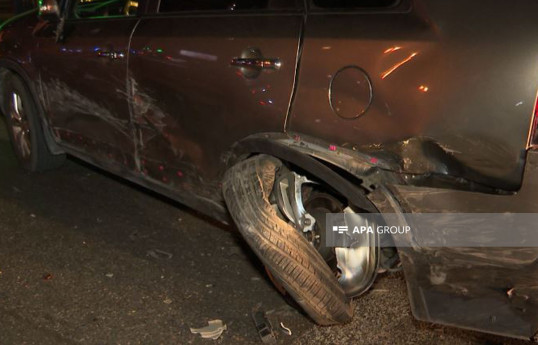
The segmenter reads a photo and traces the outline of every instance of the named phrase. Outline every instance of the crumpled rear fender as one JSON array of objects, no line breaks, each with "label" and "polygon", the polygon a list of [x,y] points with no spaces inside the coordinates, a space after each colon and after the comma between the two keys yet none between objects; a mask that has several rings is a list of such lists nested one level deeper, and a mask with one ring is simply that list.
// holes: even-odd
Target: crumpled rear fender
[{"label": "crumpled rear fender", "polygon": [[[365,147],[347,147],[337,146],[315,138],[296,133],[264,133],[254,135],[246,138],[235,145],[227,163],[231,165],[249,155],[256,153],[270,154],[294,164],[298,165],[307,160],[311,163],[316,161],[326,166],[334,172],[351,180],[363,190],[370,191],[374,190],[376,186],[389,184],[404,185],[411,185],[476,191],[497,194],[510,194],[512,190],[517,190],[518,186],[507,185],[504,181],[482,175],[461,163],[434,141],[428,138],[416,137],[384,147],[369,146]],[[309,172],[309,163],[304,162],[305,166],[300,166]]]},{"label": "crumpled rear fender", "polygon": [[[408,245],[399,249],[407,283],[413,313],[416,319],[529,340],[538,340],[538,248],[528,247],[498,248],[427,248],[414,246],[415,240],[410,237]],[[371,200],[382,213],[436,213],[440,212],[461,213],[538,213],[538,150],[529,150],[527,154],[522,186],[518,192],[510,195],[498,195],[450,189],[395,185],[379,188],[370,195]]]}]

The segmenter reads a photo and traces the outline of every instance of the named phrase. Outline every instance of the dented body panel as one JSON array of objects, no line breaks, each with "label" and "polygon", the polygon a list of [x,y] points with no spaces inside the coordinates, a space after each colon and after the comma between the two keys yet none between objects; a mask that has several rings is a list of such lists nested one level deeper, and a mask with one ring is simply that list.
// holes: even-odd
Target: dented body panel
[{"label": "dented body panel", "polygon": [[[167,184],[178,192],[192,194],[217,201],[221,201],[220,180],[233,143],[254,134],[265,132],[281,132],[291,98],[296,67],[298,45],[303,17],[293,11],[284,15],[244,15],[239,17],[221,16],[194,17],[182,15],[142,19],[133,35],[128,75],[133,123],[136,129],[137,151],[140,171],[146,178]],[[232,58],[240,56],[248,47],[258,47],[265,57],[278,57],[283,65],[278,71],[263,71],[254,77],[248,76],[240,69],[230,65]]]},{"label": "dented body panel", "polygon": [[[538,10],[538,3],[531,1],[438,1],[403,1],[395,8],[383,10],[330,13],[318,11],[309,15],[306,25],[297,92],[288,126],[289,130],[320,138],[337,145],[360,150],[364,146],[384,152],[393,152],[392,144],[414,138],[428,138],[465,167],[460,176],[505,189],[516,190],[521,182],[527,138],[538,86],[538,24],[530,13]],[[343,66],[358,66],[369,75],[373,91],[372,104],[364,114],[355,119],[345,119],[335,114],[328,101],[329,86],[333,77]],[[349,88],[335,91],[340,93],[341,106],[362,109],[364,101]],[[413,156],[404,153],[399,156],[414,173]]]},{"label": "dented body panel", "polygon": [[98,161],[107,161],[107,164],[120,164],[127,170],[134,170],[134,143],[128,103],[125,73],[127,68],[127,58],[111,60],[103,55],[113,53],[127,56],[130,36],[137,22],[137,18],[127,19],[106,20],[103,24],[94,20],[68,20],[65,27],[68,32],[62,42],[56,42],[55,34],[46,26],[40,32],[39,45],[33,55],[33,63],[39,71],[39,81],[43,105],[48,116],[49,127],[56,138],[64,145]]},{"label": "dented body panel", "polygon": [[[400,243],[399,253],[402,260],[414,316],[421,320],[428,321],[526,339],[534,337],[538,332],[538,248],[533,247],[491,248],[426,248],[413,245],[414,241],[411,237],[408,243]],[[538,151],[528,151],[524,182],[519,192],[513,195],[496,195],[464,191],[395,185],[375,193],[374,202],[380,211],[387,213],[411,212],[416,213],[430,213],[440,211],[454,213],[538,213],[538,207]]]}]

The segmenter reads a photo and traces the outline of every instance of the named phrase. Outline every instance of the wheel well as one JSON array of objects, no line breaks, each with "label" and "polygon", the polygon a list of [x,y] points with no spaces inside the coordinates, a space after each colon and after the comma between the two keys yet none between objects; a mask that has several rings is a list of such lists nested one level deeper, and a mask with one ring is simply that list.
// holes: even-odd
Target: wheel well
[{"label": "wheel well", "polygon": [[230,167],[250,156],[261,154],[266,154],[277,158],[285,163],[290,165],[325,183],[341,195],[348,199],[350,203],[368,212],[378,212],[375,206],[367,197],[367,190],[362,186],[363,181],[357,177],[336,166],[299,151],[277,142],[253,138],[241,142],[240,147],[236,147],[236,153],[235,158],[229,162]]},{"label": "wheel well", "polygon": [[[44,115],[44,108],[40,98],[38,97],[34,86],[26,74],[16,65],[11,62],[2,61],[0,64],[0,90],[3,90],[5,81],[8,75],[12,74],[18,77],[23,81],[37,108],[45,141],[51,153],[55,155],[65,154],[64,150],[60,148],[54,139],[48,123]],[[6,109],[4,109],[5,104],[3,92],[0,92],[0,109],[4,115],[6,113]]]},{"label": "wheel well", "polygon": [[[12,71],[7,68],[3,67],[0,67],[0,90],[4,90],[4,84],[6,76],[10,73],[12,73]],[[0,109],[4,115],[6,113],[6,109],[4,109],[5,102],[4,101],[4,93],[2,92],[0,92]]]}]

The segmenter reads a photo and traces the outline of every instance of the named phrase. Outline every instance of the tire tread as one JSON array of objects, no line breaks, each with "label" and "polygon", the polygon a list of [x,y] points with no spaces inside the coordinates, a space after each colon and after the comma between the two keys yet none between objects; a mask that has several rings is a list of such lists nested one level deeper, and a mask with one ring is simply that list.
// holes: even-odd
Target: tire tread
[{"label": "tire tread", "polygon": [[353,312],[350,299],[346,297],[335,276],[316,249],[292,226],[279,217],[269,202],[268,196],[273,186],[277,169],[281,166],[281,162],[271,156],[259,155],[239,163],[228,171],[223,182],[223,192],[228,208],[242,235],[257,255],[287,291],[314,321],[321,325],[329,325],[345,323],[351,320]]}]

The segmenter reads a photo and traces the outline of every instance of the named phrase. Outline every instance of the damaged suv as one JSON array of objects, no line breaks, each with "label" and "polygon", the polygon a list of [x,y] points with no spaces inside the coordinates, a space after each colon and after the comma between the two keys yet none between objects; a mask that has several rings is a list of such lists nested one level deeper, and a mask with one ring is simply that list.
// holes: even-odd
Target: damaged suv
[{"label": "damaged suv", "polygon": [[369,245],[358,248],[337,248],[326,246],[326,215],[330,213],[538,213],[538,147],[536,107],[538,84],[538,2],[530,0],[477,0],[271,0],[235,1],[197,0],[41,0],[38,9],[24,13],[3,24],[0,33],[0,100],[15,151],[24,169],[39,171],[60,166],[67,153],[181,202],[223,222],[234,223],[267,268],[274,283],[289,294],[320,325],[344,324],[353,316],[352,299],[367,291],[379,271],[403,266],[413,312],[418,319],[527,339],[538,333],[538,248],[463,249],[387,246],[380,250],[381,237],[371,237]]}]

